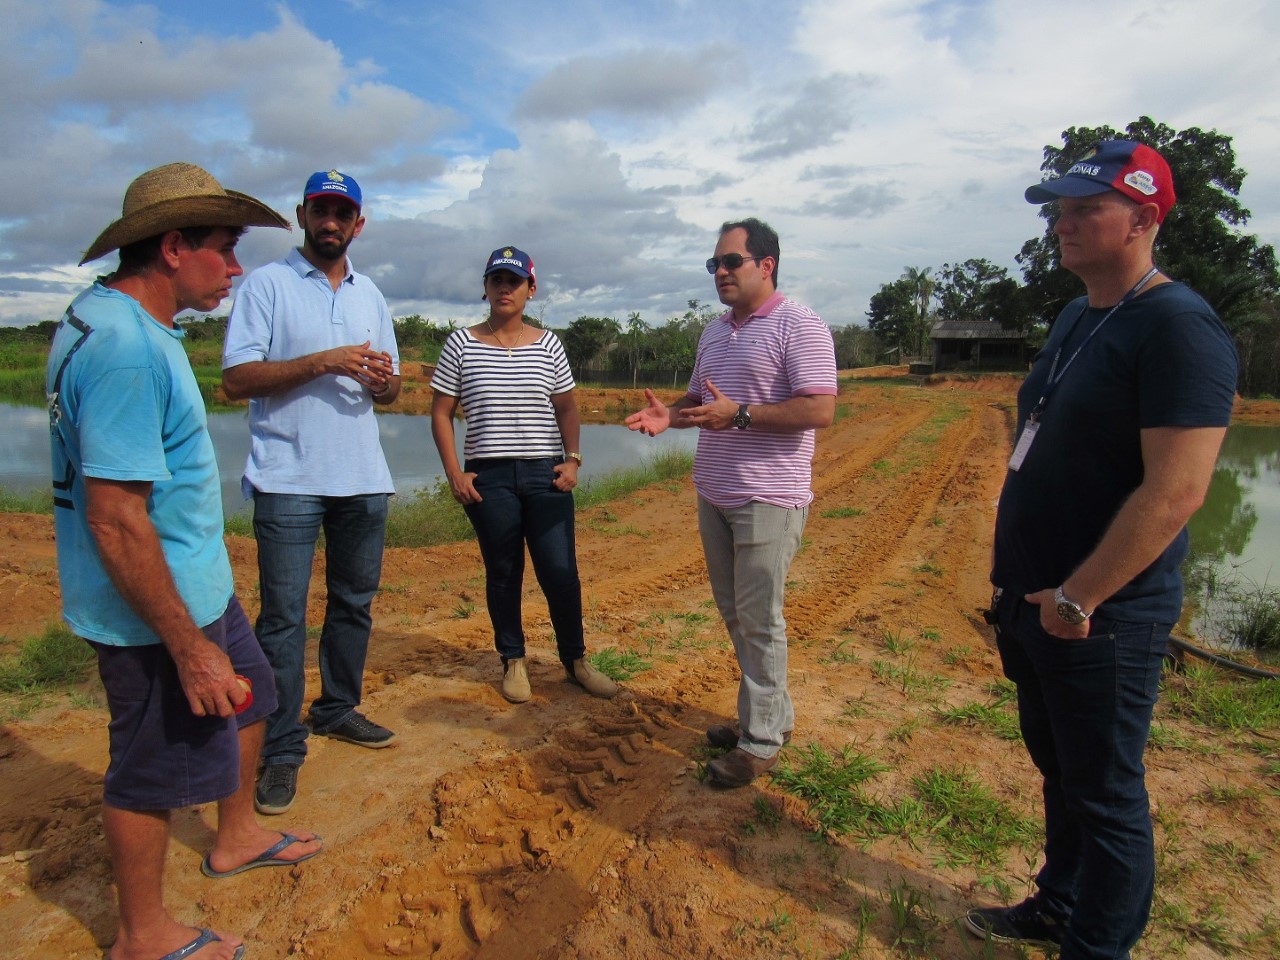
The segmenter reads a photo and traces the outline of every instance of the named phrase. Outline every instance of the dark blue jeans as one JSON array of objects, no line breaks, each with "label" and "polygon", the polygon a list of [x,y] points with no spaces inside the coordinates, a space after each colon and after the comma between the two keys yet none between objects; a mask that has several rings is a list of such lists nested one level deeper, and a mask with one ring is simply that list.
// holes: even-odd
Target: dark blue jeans
[{"label": "dark blue jeans", "polygon": [[255,626],[258,640],[274,669],[279,706],[267,721],[262,757],[264,764],[301,764],[307,752],[307,729],[300,720],[303,697],[307,599],[316,544],[321,528],[325,534],[327,605],[319,643],[321,692],[309,708],[313,729],[320,734],[341,724],[361,703],[363,675],[371,627],[371,604],[380,582],[388,494],[337,497],[258,493],[254,496],[254,528],[258,546],[261,610]]},{"label": "dark blue jeans", "polygon": [[465,507],[476,533],[486,570],[486,598],[497,650],[504,661],[525,657],[525,638],[521,618],[521,602],[526,544],[540,586],[547,601],[560,659],[565,665],[584,656],[581,587],[576,560],[573,495],[553,487],[555,459],[468,459],[464,470],[478,474],[473,484],[483,500]]},{"label": "dark blue jeans", "polygon": [[1037,876],[1039,908],[1066,925],[1060,960],[1125,960],[1147,925],[1154,889],[1154,845],[1143,759],[1171,625],[1092,619],[1087,640],[1062,640],[1040,628],[1039,607],[1007,594],[998,605],[998,644],[1006,676],[1017,685],[1021,730],[1030,755],[1042,775],[1046,829],[1045,864]]}]

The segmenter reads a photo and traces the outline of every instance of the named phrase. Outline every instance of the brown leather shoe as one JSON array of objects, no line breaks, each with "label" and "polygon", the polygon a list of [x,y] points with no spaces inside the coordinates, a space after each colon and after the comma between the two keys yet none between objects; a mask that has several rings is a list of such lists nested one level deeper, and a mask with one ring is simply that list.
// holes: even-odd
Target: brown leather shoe
[{"label": "brown leather shoe", "polygon": [[[718,748],[735,748],[742,735],[740,722],[734,721],[732,723],[712,726],[707,729],[706,737],[711,746]],[[784,745],[790,742],[792,737],[792,731],[784,731],[783,736]]]},{"label": "brown leather shoe", "polygon": [[773,768],[778,763],[778,754],[768,758],[759,758],[739,748],[735,748],[728,753],[710,762],[707,767],[707,778],[710,785],[721,788],[735,788],[748,785],[757,777]]}]

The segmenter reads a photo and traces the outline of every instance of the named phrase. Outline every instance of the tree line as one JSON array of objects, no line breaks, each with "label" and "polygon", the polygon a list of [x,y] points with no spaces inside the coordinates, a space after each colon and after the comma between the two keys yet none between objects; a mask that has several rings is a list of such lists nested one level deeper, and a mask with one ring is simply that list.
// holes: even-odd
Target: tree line
[{"label": "tree line", "polygon": [[[1237,164],[1230,136],[1193,127],[1179,131],[1143,116],[1119,132],[1110,127],[1072,127],[1062,133],[1062,146],[1046,146],[1041,170],[1045,175],[1060,176],[1098,141],[1121,137],[1146,143],[1163,153],[1173,172],[1178,202],[1161,226],[1155,248],[1157,264],[1167,276],[1186,282],[1214,307],[1235,340],[1240,360],[1239,390],[1245,396],[1280,395],[1280,277],[1275,250],[1243,230],[1250,215],[1238,196],[1246,174]],[[1059,265],[1058,245],[1052,231],[1056,205],[1048,204],[1039,211],[1046,224],[1041,236],[1026,241],[1014,259],[1021,271],[1021,282],[984,258],[973,258],[940,267],[907,267],[899,278],[882,285],[869,301],[868,326],[884,344],[906,356],[928,356],[930,331],[938,321],[995,321],[1004,328],[1025,333],[1032,348],[1040,343],[1064,305],[1085,292],[1080,280]]]},{"label": "tree line", "polygon": [[[1190,284],[1217,310],[1235,341],[1241,361],[1240,392],[1247,396],[1280,396],[1280,278],[1275,250],[1242,230],[1251,215],[1238,198],[1246,173],[1237,164],[1230,136],[1193,127],[1179,131],[1143,116],[1119,132],[1110,127],[1072,127],[1062,133],[1062,146],[1045,146],[1041,171],[1047,175],[1060,176],[1098,140],[1123,137],[1144,142],[1162,152],[1173,170],[1178,202],[1161,227],[1156,246],[1156,262],[1167,275]],[[930,356],[932,327],[940,321],[991,321],[1026,335],[1031,349],[1039,345],[1061,309],[1084,290],[1078,279],[1058,265],[1058,246],[1052,231],[1056,205],[1048,204],[1039,211],[1045,223],[1043,234],[1025,242],[1014,258],[1022,278],[982,257],[934,266],[906,267],[900,277],[881,286],[868,302],[866,326],[856,324],[832,329],[840,369]],[[611,382],[683,385],[690,373],[701,331],[723,308],[693,299],[683,313],[650,325],[637,311],[622,319],[582,315],[558,331],[575,376],[588,380],[606,375]],[[440,324],[416,314],[393,321],[402,354],[433,363],[456,322]],[[226,317],[183,323],[190,344],[222,340]],[[56,323],[48,321],[25,328],[0,328],[0,341],[49,341]],[[526,315],[526,323],[541,327],[540,320]]]}]

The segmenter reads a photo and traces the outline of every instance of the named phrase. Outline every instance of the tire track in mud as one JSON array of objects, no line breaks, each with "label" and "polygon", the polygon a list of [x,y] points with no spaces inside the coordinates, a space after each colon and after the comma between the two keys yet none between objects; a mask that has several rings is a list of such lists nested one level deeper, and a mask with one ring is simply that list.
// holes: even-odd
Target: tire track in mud
[{"label": "tire track in mud", "polygon": [[[953,558],[969,554],[974,536],[986,536],[980,524],[954,528],[947,519],[959,508],[987,495],[990,470],[982,465],[998,438],[999,419],[983,398],[925,394],[926,401],[908,416],[894,416],[891,430],[874,439],[855,457],[846,457],[839,467],[824,470],[809,528],[812,546],[793,568],[794,587],[788,595],[788,627],[797,638],[812,637],[842,629],[862,618],[870,600],[920,578],[914,567],[923,567],[926,584],[943,570],[954,570]],[[863,514],[850,518],[823,518],[820,512],[854,504]],[[948,419],[936,437],[920,434],[931,422]]]},{"label": "tire track in mud", "polygon": [[[351,890],[339,908],[341,924],[329,919],[294,937],[294,951],[304,956],[327,957],[364,955],[451,958],[556,956],[567,930],[591,910],[595,875],[621,857],[654,809],[667,797],[668,785],[684,777],[688,760],[673,742],[688,738],[661,703],[634,698],[610,704],[572,724],[551,726],[541,746],[478,757],[439,776],[419,812],[390,836],[380,831],[379,847],[399,842],[406,855]],[[337,889],[348,888],[357,875],[335,878]]]},{"label": "tire track in mud", "polygon": [[[697,524],[696,493],[689,479],[676,494],[647,492],[642,495],[643,505],[629,510],[612,504],[610,510],[621,515],[622,525],[637,528],[647,536],[631,537],[615,547],[626,551],[632,571],[608,580],[595,580],[591,574],[590,553],[580,550],[580,565],[584,572],[584,588],[590,589],[604,606],[646,611],[677,606],[685,600],[700,607],[710,594]],[[933,414],[933,406],[923,394],[919,403],[906,414],[900,404],[880,398],[878,388],[855,388],[852,416],[847,414],[820,435],[814,469],[818,511],[832,499],[829,489],[855,483],[875,461],[889,455],[908,436]],[[683,519],[674,538],[669,525],[661,524],[673,514]],[[661,531],[656,535],[647,537],[651,528]],[[811,512],[810,530],[816,520]],[[873,394],[867,401],[863,394]]]}]

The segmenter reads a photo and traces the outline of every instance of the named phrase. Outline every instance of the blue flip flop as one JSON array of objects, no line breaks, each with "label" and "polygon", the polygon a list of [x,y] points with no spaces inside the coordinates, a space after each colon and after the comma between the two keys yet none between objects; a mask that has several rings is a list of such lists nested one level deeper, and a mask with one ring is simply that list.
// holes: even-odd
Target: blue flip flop
[{"label": "blue flip flop", "polygon": [[[220,937],[210,929],[202,928],[196,928],[199,932],[197,937],[189,943],[163,956],[158,960],[184,960],[208,944],[217,941],[221,941]],[[241,960],[245,955],[247,947],[244,943],[235,949],[232,960]]]},{"label": "blue flip flop", "polygon": [[[314,857],[320,849],[291,860],[277,859],[276,855],[292,844],[310,842],[283,832],[281,840],[247,863],[226,871],[218,871],[213,868],[210,861],[210,855],[206,855],[201,864],[201,870],[204,875],[211,878],[225,878],[261,867],[271,867],[292,866]],[[177,956],[174,960],[181,960],[181,956]],[[167,957],[160,960],[171,960]],[[318,836],[313,839],[319,840]]]}]

